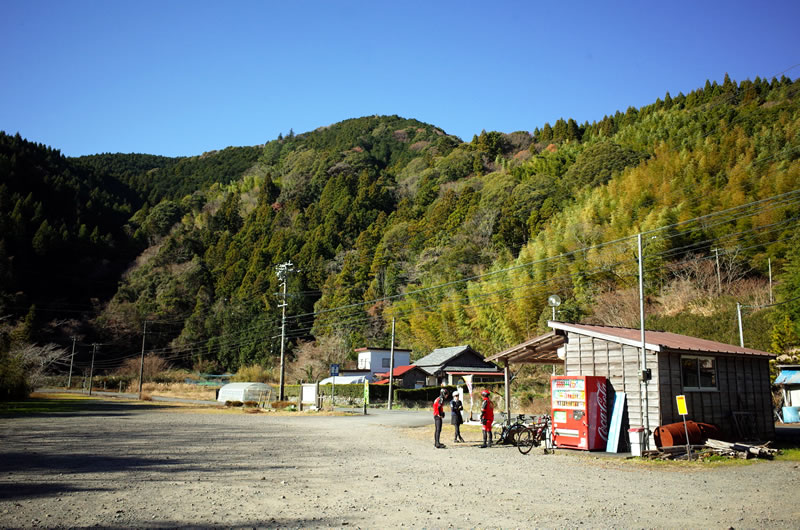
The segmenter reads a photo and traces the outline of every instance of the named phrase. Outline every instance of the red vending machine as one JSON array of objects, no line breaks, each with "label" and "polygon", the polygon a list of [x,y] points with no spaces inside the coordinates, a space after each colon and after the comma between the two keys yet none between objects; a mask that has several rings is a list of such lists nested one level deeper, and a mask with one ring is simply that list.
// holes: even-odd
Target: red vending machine
[{"label": "red vending machine", "polygon": [[555,446],[560,447],[588,450],[605,449],[607,442],[609,413],[606,378],[597,376],[551,376],[552,415],[553,425],[553,441]]}]

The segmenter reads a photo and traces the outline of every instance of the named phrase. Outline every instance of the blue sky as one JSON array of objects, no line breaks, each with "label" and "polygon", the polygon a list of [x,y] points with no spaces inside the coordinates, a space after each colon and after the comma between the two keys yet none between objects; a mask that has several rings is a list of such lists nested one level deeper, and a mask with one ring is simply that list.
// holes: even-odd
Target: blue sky
[{"label": "blue sky", "polygon": [[293,129],[297,134],[349,118],[378,114],[396,114],[433,124],[468,141],[483,129],[509,132],[534,129],[561,117],[590,122],[618,110],[650,104],[668,91],[673,95],[701,87],[707,79],[721,81],[726,72],[737,81],[782,74],[795,79],[800,73],[800,2],[678,1],[649,6],[646,2],[564,2],[378,1],[207,2],[203,1],[73,1],[0,0],[0,130],[55,147],[70,156],[107,152],[139,152],[173,156],[194,155],[232,145],[259,145]]}]

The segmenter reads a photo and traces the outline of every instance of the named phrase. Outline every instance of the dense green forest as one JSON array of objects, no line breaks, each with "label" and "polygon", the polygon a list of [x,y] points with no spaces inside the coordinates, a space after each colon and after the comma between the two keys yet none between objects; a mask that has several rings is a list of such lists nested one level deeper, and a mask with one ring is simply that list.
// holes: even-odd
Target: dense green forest
[{"label": "dense green forest", "polygon": [[142,249],[133,244],[123,229],[128,219],[141,205],[135,193],[115,177],[79,166],[61,155],[59,151],[23,140],[19,135],[10,136],[0,132],[0,314],[26,315],[37,304],[44,313],[43,318],[76,314],[80,316],[91,298],[106,299],[114,294],[119,275]]},{"label": "dense green forest", "polygon": [[[643,233],[648,326],[737,344],[736,303],[743,303],[747,346],[784,353],[800,344],[800,262],[797,213],[800,202],[800,83],[786,78],[735,82],[727,78],[686,94],[680,94],[580,125],[570,118],[535,126],[532,132],[483,132],[466,142],[428,124],[395,116],[364,116],[301,134],[290,133],[259,147],[230,148],[189,158],[110,154],[68,159],[46,147],[3,134],[0,156],[0,307],[9,336],[27,325],[31,341],[44,334],[58,338],[50,317],[31,313],[32,306],[57,308],[59,302],[98,300],[79,315],[87,337],[104,342],[109,365],[137,353],[147,321],[146,348],[175,364],[233,370],[252,363],[274,368],[280,347],[281,288],[275,265],[293,262],[287,281],[288,334],[292,377],[313,379],[330,360],[343,360],[358,346],[388,346],[392,318],[397,319],[397,344],[421,356],[436,347],[467,343],[488,355],[543,332],[550,314],[546,296],[560,294],[558,319],[626,326],[638,325],[637,234]],[[44,275],[55,285],[67,273],[79,287],[48,297],[53,286],[35,279]],[[101,266],[119,275],[112,291],[91,277]],[[108,264],[122,260],[130,266],[124,274]]]}]

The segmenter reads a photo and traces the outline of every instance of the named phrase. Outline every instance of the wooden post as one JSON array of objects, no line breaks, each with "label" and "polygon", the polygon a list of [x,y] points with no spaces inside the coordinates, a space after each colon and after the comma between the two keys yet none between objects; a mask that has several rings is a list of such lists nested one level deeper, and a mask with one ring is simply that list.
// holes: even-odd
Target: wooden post
[{"label": "wooden post", "polygon": [[138,395],[138,399],[140,400],[142,399],[143,379],[143,369],[144,359],[145,345],[146,335],[147,321],[145,321],[143,328],[143,335],[141,355],[140,366],[140,371]]},{"label": "wooden post", "polygon": [[390,362],[389,373],[388,404],[387,406],[388,410],[392,410],[393,392],[393,381],[394,359],[395,326],[395,316],[392,319],[391,343],[390,352]]},{"label": "wooden post", "polygon": [[93,368],[96,350],[97,348],[97,344],[93,344],[93,350],[91,363],[90,368],[89,380],[88,395],[90,396],[92,395],[93,373]]},{"label": "wooden post", "polygon": [[72,341],[72,353],[70,359],[70,364],[68,380],[68,384],[67,388],[70,389],[71,387],[71,383],[73,367],[73,363],[74,359],[76,342],[76,338],[77,337],[73,336],[71,337]]},{"label": "wooden post", "polygon": [[506,417],[509,422],[511,417],[510,405],[511,401],[510,394],[510,371],[508,359],[505,359],[504,364],[504,370],[505,392],[505,405]]}]

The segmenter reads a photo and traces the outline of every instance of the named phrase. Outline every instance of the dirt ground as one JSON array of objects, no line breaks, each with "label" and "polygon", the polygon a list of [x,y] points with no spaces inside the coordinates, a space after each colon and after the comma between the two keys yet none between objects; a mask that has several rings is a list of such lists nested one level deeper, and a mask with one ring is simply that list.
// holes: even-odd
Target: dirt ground
[{"label": "dirt ground", "polygon": [[375,528],[398,527],[443,528],[497,527],[502,528],[622,527],[691,528],[800,528],[800,470],[795,462],[757,462],[747,465],[712,467],[646,465],[566,451],[547,456],[538,448],[525,457],[512,447],[478,448],[479,431],[466,431],[467,444],[452,444],[452,427],[446,423],[443,436],[447,449],[434,449],[428,419],[419,415],[322,416],[227,413],[204,409],[98,400],[87,410],[33,416],[0,418],[0,527],[334,527]]}]

